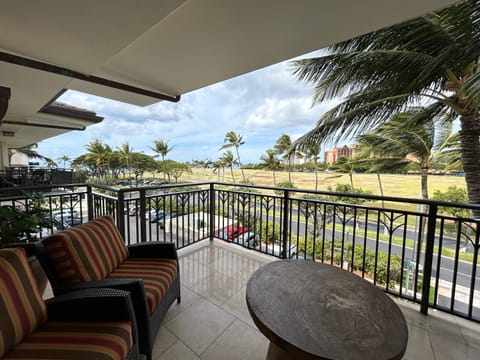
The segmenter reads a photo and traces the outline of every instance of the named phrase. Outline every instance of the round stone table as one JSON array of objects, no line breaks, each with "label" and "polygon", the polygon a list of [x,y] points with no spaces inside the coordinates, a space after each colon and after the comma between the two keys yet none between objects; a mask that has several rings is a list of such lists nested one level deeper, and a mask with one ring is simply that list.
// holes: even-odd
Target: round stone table
[{"label": "round stone table", "polygon": [[408,338],[408,331],[404,317],[397,305],[382,291],[367,281],[349,272],[332,266],[311,261],[295,260],[283,260],[270,263],[257,270],[247,282],[246,298],[248,309],[257,327],[270,341],[267,359],[340,359],[344,360],[389,359],[401,359],[406,349]]}]

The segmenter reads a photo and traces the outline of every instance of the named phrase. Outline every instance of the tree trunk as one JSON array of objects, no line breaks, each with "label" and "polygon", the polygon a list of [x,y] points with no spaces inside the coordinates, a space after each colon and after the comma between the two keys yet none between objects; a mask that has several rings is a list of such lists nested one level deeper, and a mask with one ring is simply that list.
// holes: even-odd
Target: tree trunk
[{"label": "tree trunk", "polygon": [[[376,172],[378,184],[379,185],[379,189],[382,199],[381,204],[382,202],[382,209],[386,208],[385,207],[385,202],[383,198],[384,196],[383,185],[381,180],[381,176],[379,171]],[[387,235],[388,235],[387,222],[387,218],[384,210],[383,212],[384,230],[384,234]]]},{"label": "tree trunk", "polygon": [[422,199],[424,200],[428,200],[428,169],[426,168],[422,168],[421,171],[421,187]]},{"label": "tree trunk", "polygon": [[[478,113],[465,115],[460,118],[461,126],[460,137],[461,135],[462,158],[469,201],[472,204],[480,204],[480,117]],[[480,210],[474,210],[471,215],[475,218],[480,218]]]},{"label": "tree trunk", "polygon": [[288,174],[290,186],[292,185],[291,176],[291,156],[288,156]]},{"label": "tree trunk", "polygon": [[317,161],[314,161],[315,170],[314,168],[315,174],[315,191],[318,191],[318,176]]},{"label": "tree trunk", "polygon": [[272,170],[273,174],[273,184],[275,187],[276,183],[275,169]]},{"label": "tree trunk", "polygon": [[242,175],[244,183],[245,181],[246,183],[246,179],[243,169],[240,159],[238,147],[235,147],[238,161]]},{"label": "tree trunk", "polygon": [[353,172],[351,171],[349,171],[349,175],[350,181],[352,192],[354,192],[354,188],[353,177]]},{"label": "tree trunk", "polygon": [[232,182],[235,183],[235,180],[233,171],[233,167],[231,165],[230,169],[231,169]]},{"label": "tree trunk", "polygon": [[163,178],[164,182],[166,181],[165,174],[165,158],[166,157],[162,156],[162,164]]}]

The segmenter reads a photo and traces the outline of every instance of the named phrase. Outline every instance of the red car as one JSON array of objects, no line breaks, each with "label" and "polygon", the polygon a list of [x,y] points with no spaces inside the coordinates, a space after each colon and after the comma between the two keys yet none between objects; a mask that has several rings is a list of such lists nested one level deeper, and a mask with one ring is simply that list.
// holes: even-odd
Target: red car
[{"label": "red car", "polygon": [[218,238],[228,241],[232,241],[233,240],[239,236],[249,231],[248,230],[247,228],[242,226],[230,226],[223,229],[223,230],[218,233]]}]

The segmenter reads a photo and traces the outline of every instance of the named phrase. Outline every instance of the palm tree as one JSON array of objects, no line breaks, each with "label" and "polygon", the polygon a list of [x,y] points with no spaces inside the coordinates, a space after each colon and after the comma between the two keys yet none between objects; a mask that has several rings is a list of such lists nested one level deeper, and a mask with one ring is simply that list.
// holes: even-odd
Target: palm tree
[{"label": "palm tree", "polygon": [[174,145],[170,147],[168,144],[168,141],[164,141],[163,139],[158,139],[154,141],[154,147],[150,147],[157,155],[153,156],[156,157],[161,156],[162,158],[162,169],[164,176],[164,181],[166,181],[165,162],[165,158],[168,153],[174,148]]},{"label": "palm tree", "polygon": [[268,149],[265,154],[260,157],[262,167],[266,169],[268,169],[272,170],[273,176],[273,184],[275,187],[276,183],[275,171],[279,169],[280,165],[280,162],[277,156],[277,152],[271,149]]},{"label": "palm tree", "polygon": [[279,155],[283,155],[282,158],[288,162],[288,169],[289,183],[292,184],[291,177],[291,160],[293,153],[292,146],[292,142],[290,136],[286,134],[281,134],[283,135],[279,138],[278,138],[274,147],[275,152]]},{"label": "palm tree", "polygon": [[[315,191],[318,191],[318,162],[320,150],[320,145],[321,144],[312,142],[307,144],[307,145],[302,147],[303,151],[298,151],[298,153],[302,156],[306,158],[309,158],[314,164],[315,182]],[[297,151],[295,145],[291,145],[293,150],[290,151]]]},{"label": "palm tree", "polygon": [[419,109],[415,112],[397,114],[376,130],[360,136],[358,139],[361,144],[367,144],[376,152],[389,157],[400,164],[408,162],[420,165],[421,181],[421,193],[424,200],[428,199],[428,173],[431,169],[434,161],[437,157],[446,147],[449,143],[451,132],[451,122],[448,118],[435,121],[431,119],[423,119],[418,122],[419,114],[423,114],[423,110]]},{"label": "palm tree", "polygon": [[229,167],[231,171],[232,180],[235,184],[235,180],[233,170],[233,166],[239,163],[237,161],[234,157],[233,153],[229,150],[227,150],[227,151],[223,153],[219,160],[222,167]]},{"label": "palm tree", "polygon": [[99,183],[103,174],[105,177],[105,181],[107,181],[107,177],[108,161],[109,157],[112,152],[111,147],[98,139],[94,139],[86,146],[87,152],[85,155],[85,162],[95,163],[95,170]]},{"label": "palm tree", "polygon": [[57,161],[62,162],[63,162],[63,168],[66,169],[66,163],[70,161],[72,159],[69,156],[65,155],[62,156],[57,159]]},{"label": "palm tree", "polygon": [[233,131],[229,131],[225,136],[224,141],[225,144],[218,150],[222,150],[227,148],[234,147],[237,155],[236,163],[237,162],[241,170],[243,181],[246,182],[246,178],[243,169],[239,153],[239,147],[245,143],[242,136]]},{"label": "palm tree", "polygon": [[[404,112],[421,101],[426,105],[418,115],[424,120],[442,113],[449,113],[459,119],[463,162],[470,203],[480,204],[480,106],[480,69],[478,65],[480,58],[480,0],[471,0],[462,2],[430,14],[366,34],[329,47],[325,55],[317,58],[294,61],[295,75],[302,81],[315,84],[314,103],[341,97],[346,99],[322,116],[314,128],[297,141],[297,147],[313,142],[320,143],[335,136],[345,139],[372,129],[384,123],[396,113]],[[475,212],[474,217],[480,217],[479,212]]]},{"label": "palm tree", "polygon": [[38,143],[34,143],[29,145],[17,148],[9,148],[8,151],[8,155],[9,165],[11,164],[11,160],[13,155],[17,152],[23,154],[29,158],[27,159],[39,159],[51,164],[51,163],[55,164],[55,162],[51,159],[40,154],[35,150],[34,149],[38,147]]},{"label": "palm tree", "polygon": [[117,148],[117,149],[121,156],[124,161],[125,159],[126,169],[126,170],[129,174],[129,180],[130,178],[130,168],[129,163],[133,152],[133,148],[129,145],[128,141],[126,141],[121,145],[122,146]]},{"label": "palm tree", "polygon": [[344,156],[338,158],[336,162],[332,164],[329,168],[331,170],[343,173],[348,173],[350,181],[352,192],[356,192],[355,191],[353,180],[353,173],[355,166],[355,162],[352,158],[348,158]]}]

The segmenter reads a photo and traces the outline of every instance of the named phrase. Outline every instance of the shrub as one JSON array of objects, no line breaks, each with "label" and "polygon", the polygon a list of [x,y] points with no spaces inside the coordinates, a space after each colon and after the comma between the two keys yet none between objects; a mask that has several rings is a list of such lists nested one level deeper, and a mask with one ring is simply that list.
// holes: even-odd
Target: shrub
[{"label": "shrub", "polygon": [[[280,182],[275,185],[280,188],[293,189],[297,189],[297,188],[294,184],[294,183],[287,180],[287,181]],[[283,195],[285,191],[281,190],[276,190],[274,191],[276,195]],[[290,194],[290,196],[294,196],[295,192],[291,191]]]}]

